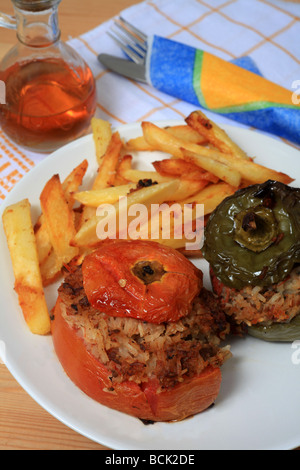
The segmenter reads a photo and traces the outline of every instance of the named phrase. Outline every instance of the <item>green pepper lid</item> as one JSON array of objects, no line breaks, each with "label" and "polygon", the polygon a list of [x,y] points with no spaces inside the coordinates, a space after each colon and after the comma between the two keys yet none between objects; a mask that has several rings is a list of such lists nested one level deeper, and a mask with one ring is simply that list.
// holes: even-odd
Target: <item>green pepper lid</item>
[{"label": "green pepper lid", "polygon": [[223,284],[239,290],[248,285],[267,287],[284,280],[292,270],[295,263],[300,262],[300,189],[291,187],[279,182],[269,180],[263,184],[255,185],[239,190],[233,195],[225,199],[215,210],[211,215],[205,228],[203,252],[204,257],[210,264],[214,273]]},{"label": "green pepper lid", "polygon": [[278,234],[278,225],[272,209],[259,205],[259,206],[242,211],[236,215],[235,219],[234,240],[241,245],[250,250],[255,252],[259,252],[263,251],[271,245],[277,238]]}]

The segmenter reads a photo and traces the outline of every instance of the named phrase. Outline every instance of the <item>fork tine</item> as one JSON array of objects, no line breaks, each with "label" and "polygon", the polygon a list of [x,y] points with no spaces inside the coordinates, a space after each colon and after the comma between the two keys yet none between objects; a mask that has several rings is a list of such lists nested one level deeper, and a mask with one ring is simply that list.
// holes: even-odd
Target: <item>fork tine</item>
[{"label": "fork tine", "polygon": [[130,57],[135,63],[140,64],[144,64],[144,59],[139,55],[135,52],[129,47],[123,44],[123,43],[119,38],[115,36],[109,31],[106,33],[116,42],[126,55]]},{"label": "fork tine", "polygon": [[137,36],[145,43],[146,43],[148,38],[147,37],[144,33],[139,30],[134,26],[122,17],[119,17],[120,21],[122,22],[124,26],[126,26],[129,31],[133,33]]},{"label": "fork tine", "polygon": [[114,26],[118,28],[119,31],[113,28],[108,33],[111,38],[115,41],[127,56],[137,64],[145,64],[146,57],[147,51],[147,36],[123,18],[121,16],[118,20],[114,21]]},{"label": "fork tine", "polygon": [[119,30],[122,34],[123,36],[123,40],[126,42],[130,42],[131,46],[133,44],[141,50],[145,54],[147,50],[147,45],[141,39],[136,37],[133,33],[129,32],[122,24],[116,21],[114,24]]},{"label": "fork tine", "polygon": [[[144,45],[143,47],[138,43],[136,43],[136,39],[135,41],[132,36],[127,33],[122,29],[118,31],[112,28],[111,30],[120,40],[131,48],[138,54],[144,58],[145,58],[146,53],[146,49]],[[114,24],[120,28],[120,26],[116,23]]]}]

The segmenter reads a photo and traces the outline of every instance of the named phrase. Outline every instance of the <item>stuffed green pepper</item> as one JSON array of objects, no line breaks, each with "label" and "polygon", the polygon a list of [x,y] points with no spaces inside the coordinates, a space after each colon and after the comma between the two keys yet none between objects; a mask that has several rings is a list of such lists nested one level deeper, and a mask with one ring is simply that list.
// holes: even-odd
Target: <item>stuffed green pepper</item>
[{"label": "stuffed green pepper", "polygon": [[240,190],[223,201],[210,216],[205,229],[203,255],[210,265],[212,285],[221,305],[233,324],[246,328],[251,335],[267,341],[277,341],[286,342],[300,339],[300,190],[272,180],[262,184],[249,186]]}]

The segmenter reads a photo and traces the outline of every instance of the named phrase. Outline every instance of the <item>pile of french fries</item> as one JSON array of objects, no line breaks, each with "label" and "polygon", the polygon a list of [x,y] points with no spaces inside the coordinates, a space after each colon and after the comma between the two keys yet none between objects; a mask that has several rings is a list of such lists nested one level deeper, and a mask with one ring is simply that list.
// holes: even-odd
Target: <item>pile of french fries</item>
[{"label": "pile of french fries", "polygon": [[[257,164],[215,123],[211,121],[200,111],[195,111],[186,118],[186,124],[162,128],[150,122],[141,122],[142,136],[126,141],[121,139],[119,132],[113,130],[108,122],[95,118],[91,121],[98,169],[89,190],[80,191],[88,168],[88,160],[83,160],[63,182],[57,173],[47,182],[40,195],[40,216],[36,224],[32,223],[30,202],[26,199],[6,209],[3,215],[3,221],[15,277],[15,287],[26,322],[33,333],[43,335],[50,333],[50,317],[44,295],[45,287],[57,281],[65,269],[82,262],[85,256],[99,246],[101,242],[96,234],[100,216],[96,214],[98,206],[105,204],[113,204],[118,214],[121,198],[127,196],[127,209],[136,203],[148,206],[155,204],[203,204],[205,217],[209,215],[223,200],[240,188],[272,179],[288,184],[293,181],[289,176]],[[134,152],[150,152],[157,151],[166,153],[166,158],[153,163],[153,171],[141,171],[134,168]],[[156,241],[182,251],[186,256],[194,253],[185,251],[186,240],[183,236],[180,240],[171,235],[167,240],[159,236]],[[147,220],[147,230],[150,235],[151,220]]]}]

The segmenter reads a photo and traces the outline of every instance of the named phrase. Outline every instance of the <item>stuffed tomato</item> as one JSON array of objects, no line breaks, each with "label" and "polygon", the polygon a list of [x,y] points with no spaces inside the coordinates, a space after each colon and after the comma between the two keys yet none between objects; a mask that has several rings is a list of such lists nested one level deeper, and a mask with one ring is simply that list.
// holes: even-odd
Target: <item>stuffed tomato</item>
[{"label": "stuffed tomato", "polygon": [[214,403],[219,393],[221,384],[221,366],[231,355],[228,347],[221,347],[221,342],[230,330],[224,314],[220,311],[213,295],[202,287],[202,273],[180,253],[153,242],[135,241],[112,241],[106,243],[85,258],[83,263],[67,275],[59,290],[59,295],[52,322],[53,341],[57,355],[67,375],[81,390],[101,404],[144,420],[159,421],[181,420],[204,410]]}]

